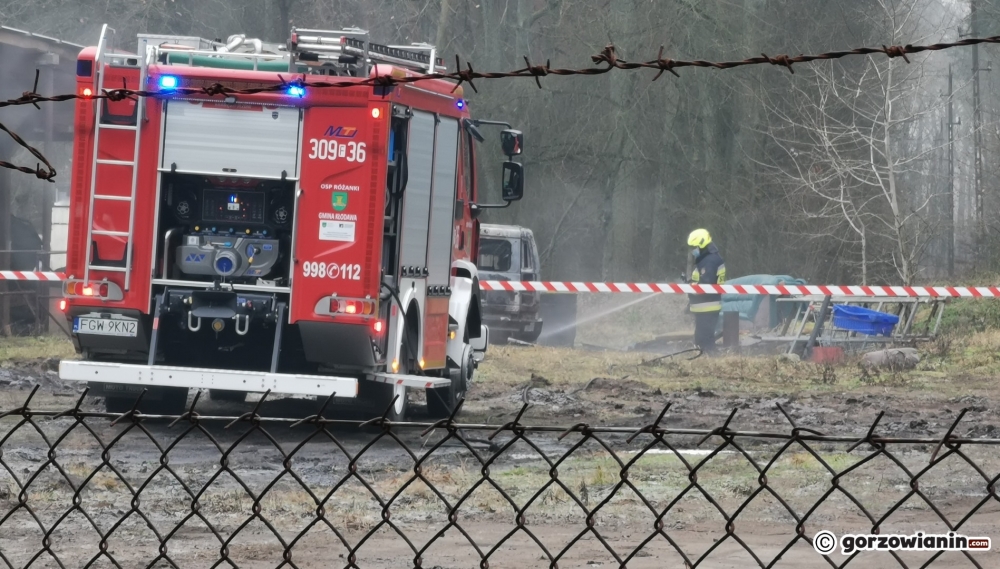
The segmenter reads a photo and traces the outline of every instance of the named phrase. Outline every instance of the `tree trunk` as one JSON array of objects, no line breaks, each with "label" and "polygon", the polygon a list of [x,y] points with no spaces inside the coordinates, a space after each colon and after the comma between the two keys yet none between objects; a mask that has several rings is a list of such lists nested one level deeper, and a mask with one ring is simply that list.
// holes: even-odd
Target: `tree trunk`
[{"label": "tree trunk", "polygon": [[868,264],[867,253],[867,239],[865,233],[862,231],[860,235],[861,241],[861,281],[862,286],[867,286],[868,283],[867,278],[867,268]]},{"label": "tree trunk", "polygon": [[279,20],[276,24],[275,36],[276,40],[280,42],[288,39],[290,31],[291,13],[291,8],[296,0],[276,0]]},{"label": "tree trunk", "polygon": [[[614,162],[617,167],[609,171],[608,187],[608,231],[602,264],[604,279],[634,279],[640,265],[644,270],[648,265],[648,258],[642,263],[637,254],[638,238],[642,233],[639,221],[642,211],[648,211],[652,196],[638,175],[639,163],[642,158],[633,133],[637,128],[635,97],[637,75],[620,73],[608,75],[610,95],[613,109],[611,131],[612,142],[608,151],[617,154]],[[632,30],[636,29],[636,8],[634,0],[620,0],[610,5],[608,26],[612,42],[621,46],[623,39],[633,37]],[[625,53],[617,54],[627,59],[637,59]],[[642,203],[642,195],[648,198],[647,204]],[[648,232],[644,239],[648,247]]]},{"label": "tree trunk", "polygon": [[445,46],[448,38],[447,33],[448,26],[450,15],[450,0],[441,0],[440,12],[435,45],[437,48],[439,55]]},{"label": "tree trunk", "polygon": [[888,199],[892,217],[892,224],[896,249],[899,256],[897,263],[897,269],[904,285],[909,285],[912,277],[909,264],[909,252],[906,245],[902,218],[900,210],[896,174],[890,128],[892,124],[893,108],[892,94],[894,89],[893,78],[894,67],[893,61],[889,60],[886,73],[883,136],[883,150],[886,162],[888,190]]}]

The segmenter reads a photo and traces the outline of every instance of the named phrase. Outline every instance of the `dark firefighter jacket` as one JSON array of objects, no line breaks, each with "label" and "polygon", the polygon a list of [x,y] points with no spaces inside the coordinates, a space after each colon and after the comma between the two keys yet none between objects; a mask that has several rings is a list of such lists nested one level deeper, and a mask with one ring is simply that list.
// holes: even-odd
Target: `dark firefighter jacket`
[{"label": "dark firefighter jacket", "polygon": [[[725,265],[717,247],[713,242],[706,247],[701,249],[699,255],[695,260],[696,264],[691,277],[691,284],[725,284]],[[690,311],[694,313],[705,312],[716,312],[722,309],[721,294],[689,294]]]}]

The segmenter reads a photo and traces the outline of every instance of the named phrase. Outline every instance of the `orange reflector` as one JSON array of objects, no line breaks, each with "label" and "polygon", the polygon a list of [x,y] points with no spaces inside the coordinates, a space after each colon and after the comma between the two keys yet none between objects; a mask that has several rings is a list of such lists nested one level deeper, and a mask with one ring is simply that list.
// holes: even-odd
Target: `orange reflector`
[{"label": "orange reflector", "polygon": [[419,365],[421,369],[424,369],[425,365],[425,361],[422,357],[419,361]]},{"label": "orange reflector", "polygon": [[399,364],[398,360],[393,360],[391,366],[393,373],[397,373],[399,369]]}]

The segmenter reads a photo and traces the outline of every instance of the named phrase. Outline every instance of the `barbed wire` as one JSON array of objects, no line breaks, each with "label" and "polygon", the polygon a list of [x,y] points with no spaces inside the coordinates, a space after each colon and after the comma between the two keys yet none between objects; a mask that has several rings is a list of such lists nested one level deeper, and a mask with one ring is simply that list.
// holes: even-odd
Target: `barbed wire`
[{"label": "barbed wire", "polygon": [[[753,432],[730,429],[736,409],[715,429],[680,429],[663,426],[669,403],[652,422],[639,428],[594,426],[582,422],[568,427],[523,425],[527,404],[503,426],[457,423],[461,403],[451,417],[432,423],[398,423],[381,416],[366,422],[324,418],[331,396],[316,414],[299,420],[261,417],[266,392],[252,410],[238,417],[210,417],[195,413],[198,396],[181,416],[145,415],[137,411],[142,395],[130,411],[120,415],[83,411],[84,391],[74,407],[56,412],[30,409],[37,385],[22,405],[0,415],[0,550],[7,568],[28,567],[45,555],[64,569],[71,558],[86,565],[203,565],[240,567],[240,551],[249,553],[248,565],[258,566],[263,555],[260,544],[273,537],[276,568],[309,563],[309,540],[315,531],[333,534],[319,549],[324,567],[334,563],[337,548],[344,568],[358,568],[389,550],[408,550],[417,569],[441,556],[444,542],[450,556],[464,550],[483,569],[501,555],[544,561],[553,569],[581,548],[588,555],[606,554],[621,568],[653,554],[680,558],[688,568],[712,563],[712,553],[725,544],[745,551],[759,567],[772,567],[798,543],[817,548],[807,529],[830,529],[829,511],[820,517],[819,509],[842,498],[855,507],[875,535],[896,521],[892,516],[905,508],[906,523],[942,524],[948,532],[965,531],[976,513],[995,500],[998,475],[990,475],[969,456],[968,447],[1000,444],[1000,439],[959,438],[954,432],[968,410],[962,410],[943,436],[935,438],[886,437],[875,432],[884,414],[879,413],[865,434],[833,437],[797,424],[786,408],[776,406],[792,427],[786,432]],[[793,508],[800,488],[779,492],[780,463],[797,456],[795,475],[805,476],[805,461],[815,461],[829,486],[813,501]],[[785,535],[775,533],[777,521],[768,525],[768,542],[755,548],[778,553],[768,560],[748,544],[754,528],[747,508],[762,495],[794,522]],[[867,498],[887,498],[886,504],[866,506],[850,482],[878,458],[889,476],[907,491],[896,500],[880,488]],[[677,520],[699,500],[705,510],[685,515],[715,517],[710,546],[698,554],[680,534]],[[753,480],[734,499],[710,479],[719,466],[748,469]],[[974,472],[961,480],[951,470],[943,475],[952,488],[930,485],[929,474],[950,458]],[[636,536],[623,547],[601,520],[605,515],[630,520]],[[568,540],[547,534],[544,520],[581,517]],[[500,518],[509,512],[510,530],[494,518],[490,535],[476,539],[473,526],[484,517]],[[858,460],[836,469],[828,445],[850,443],[842,453]],[[578,472],[597,461],[611,471],[588,482]],[[373,502],[368,523],[357,522],[359,500]],[[936,447],[923,466],[911,456],[923,445]],[[832,567],[845,567],[858,558],[858,550],[838,566],[829,551],[821,556]],[[685,449],[694,438],[705,456],[695,461]],[[388,447],[396,450],[381,463],[368,465]],[[671,462],[643,463],[656,454],[666,454]],[[947,489],[973,504],[959,508]],[[982,558],[963,550],[965,558],[978,568]],[[238,465],[240,451],[252,457],[244,470]],[[896,551],[890,553],[901,568],[910,566]],[[920,566],[931,566],[945,551],[938,551]],[[651,484],[674,476],[676,487]],[[496,502],[484,503],[483,491],[497,494]],[[289,510],[294,495],[302,496],[300,508]],[[244,531],[258,548],[246,550]],[[484,440],[468,436],[469,432],[489,433]],[[920,509],[934,514],[915,519]],[[220,504],[236,511],[224,516]],[[903,506],[914,499],[923,507]],[[437,511],[438,527],[429,522]]]},{"label": "barbed wire", "polygon": [[[305,76],[289,79],[279,76],[280,82],[273,85],[249,88],[235,89],[218,82],[200,87],[177,87],[168,91],[120,88],[87,95],[76,93],[46,96],[37,93],[37,70],[34,88],[19,97],[0,102],[0,108],[43,103],[62,102],[77,99],[118,101],[148,97],[183,95],[228,96],[280,92],[291,86],[315,88],[388,87],[438,79],[458,81],[453,90],[467,83],[477,94],[476,79],[533,78],[540,89],[540,78],[551,75],[564,76],[588,76],[601,75],[614,70],[658,69],[654,82],[666,71],[679,78],[676,70],[688,67],[710,68],[723,70],[755,65],[772,65],[784,67],[794,74],[793,64],[836,59],[849,56],[882,54],[890,58],[902,57],[909,64],[907,55],[989,43],[994,44],[1000,43],[1000,35],[924,45],[893,45],[877,47],[865,47],[807,55],[790,56],[786,54],[771,56],[765,55],[732,61],[684,60],[665,57],[662,45],[655,59],[642,62],[631,62],[617,56],[618,48],[611,43],[590,59],[597,67],[576,69],[568,68],[552,68],[549,60],[543,65],[536,65],[525,55],[525,68],[502,72],[480,72],[475,70],[471,62],[466,61],[464,70],[461,58],[455,55],[455,72],[438,72],[402,77],[387,75],[331,81],[306,81]],[[41,179],[52,181],[56,173],[44,156],[0,123],[1,128],[46,165],[46,170],[38,166],[33,169],[0,161],[0,166],[35,175]]]},{"label": "barbed wire", "polygon": [[26,149],[44,164],[44,169],[40,163],[35,168],[31,168],[14,164],[0,159],[0,168],[4,168],[28,174],[34,174],[37,178],[48,181],[53,182],[57,172],[51,165],[47,159],[39,150],[27,143],[19,136],[10,130],[2,123],[0,123],[0,129],[7,133],[14,141],[18,145]]},{"label": "barbed wire", "polygon": [[[18,145],[28,150],[31,154],[45,165],[44,170],[40,163],[33,169],[17,165],[0,159],[0,168],[5,168],[29,174],[34,174],[37,178],[53,182],[57,172],[44,155],[36,148],[32,146],[25,141],[17,134],[10,129],[0,121],[0,130],[3,130]],[[40,71],[36,69],[34,84],[31,93],[37,92]],[[33,106],[40,108],[36,102]],[[25,92],[21,97],[25,96],[29,92]]]}]

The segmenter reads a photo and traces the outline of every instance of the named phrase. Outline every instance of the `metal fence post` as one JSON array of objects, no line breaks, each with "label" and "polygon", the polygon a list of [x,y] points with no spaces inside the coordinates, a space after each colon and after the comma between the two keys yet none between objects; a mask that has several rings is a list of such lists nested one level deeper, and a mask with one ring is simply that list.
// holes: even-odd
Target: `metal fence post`
[{"label": "metal fence post", "polygon": [[739,312],[733,311],[723,311],[723,348],[735,349],[738,353],[740,347],[739,336]]}]

